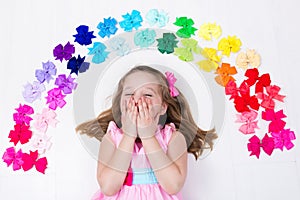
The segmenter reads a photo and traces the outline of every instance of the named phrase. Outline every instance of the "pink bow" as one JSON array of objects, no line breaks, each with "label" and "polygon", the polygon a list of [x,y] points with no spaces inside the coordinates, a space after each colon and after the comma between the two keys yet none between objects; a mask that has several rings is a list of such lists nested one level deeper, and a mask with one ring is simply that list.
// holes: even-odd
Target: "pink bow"
[{"label": "pink bow", "polygon": [[43,108],[42,113],[40,114],[36,114],[36,116],[34,116],[35,121],[34,124],[33,123],[35,129],[43,133],[45,133],[47,131],[48,125],[53,126],[51,127],[56,127],[56,125],[58,122],[59,121],[55,119],[56,117],[56,113],[51,109],[47,108]]},{"label": "pink bow", "polygon": [[282,102],[285,97],[286,96],[278,94],[281,88],[279,86],[273,85],[275,86],[268,86],[267,85],[266,90],[268,94],[268,95],[265,94],[261,92],[256,94],[259,99],[262,99],[261,106],[267,109],[274,109],[275,105],[275,103],[273,99],[275,99]]},{"label": "pink bow", "polygon": [[169,72],[165,72],[166,78],[168,82],[169,86],[170,95],[173,97],[175,97],[179,95],[179,93],[177,89],[176,89],[174,85],[177,80],[174,75],[173,73]]},{"label": "pink bow", "polygon": [[13,170],[15,171],[21,169],[22,164],[24,163],[22,159],[22,155],[23,155],[21,148],[16,154],[14,146],[9,148],[8,147],[4,153],[2,158],[5,163],[7,163],[7,167],[11,165],[13,162]]},{"label": "pink bow", "polygon": [[23,105],[19,104],[19,108],[16,108],[17,113],[15,113],[13,114],[13,118],[16,123],[17,124],[21,124],[25,123],[26,125],[30,125],[30,121],[33,119],[27,115],[30,115],[34,113],[34,112],[33,108],[30,106],[25,104]]},{"label": "pink bow", "polygon": [[258,128],[257,123],[258,123],[257,119],[256,121],[253,121],[257,118],[258,114],[254,111],[253,110],[249,111],[246,111],[236,115],[237,117],[237,118],[236,122],[243,123],[245,123],[238,129],[244,134],[250,134],[255,133],[255,128]]},{"label": "pink bow", "polygon": [[265,153],[267,153],[269,155],[271,155],[274,149],[274,141],[272,137],[269,137],[266,133],[265,135],[262,140],[262,141],[255,135],[249,139],[249,142],[247,146],[249,151],[251,152],[250,156],[255,155],[258,159],[260,155],[260,148],[261,146]]},{"label": "pink bow", "polygon": [[284,127],[286,123],[286,122],[281,119],[286,117],[286,115],[284,115],[283,110],[281,110],[275,113],[273,109],[271,109],[262,112],[262,119],[266,120],[267,121],[271,121],[269,125],[269,132],[280,132]]},{"label": "pink bow", "polygon": [[235,98],[240,93],[242,95],[248,94],[250,91],[249,87],[245,81],[242,82],[239,88],[237,88],[237,86],[236,82],[231,80],[232,81],[229,81],[227,85],[225,87],[225,91],[226,95],[231,95],[230,100]]},{"label": "pink bow", "polygon": [[64,97],[67,96],[62,94],[62,90],[58,88],[54,88],[48,91],[48,96],[46,97],[47,101],[46,104],[50,103],[49,104],[49,108],[53,110],[56,110],[57,106],[61,108],[67,103],[65,102]]},{"label": "pink bow", "polygon": [[40,154],[43,154],[47,151],[45,150],[49,150],[52,145],[51,140],[50,142],[51,137],[49,137],[45,134],[34,134],[33,138],[31,140],[31,145],[33,148],[33,150],[38,150],[39,155]]},{"label": "pink bow", "polygon": [[296,139],[294,132],[289,129],[284,129],[281,131],[276,133],[274,132],[271,133],[272,137],[273,135],[275,146],[275,148],[278,148],[282,150],[283,152],[283,147],[286,147],[287,150],[289,150],[294,147],[294,144],[290,141]]}]

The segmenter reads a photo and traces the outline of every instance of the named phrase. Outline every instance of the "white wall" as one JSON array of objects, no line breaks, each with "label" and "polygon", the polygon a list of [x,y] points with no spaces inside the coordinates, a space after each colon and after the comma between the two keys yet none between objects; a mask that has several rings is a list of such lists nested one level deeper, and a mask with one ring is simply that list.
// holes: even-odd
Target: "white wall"
[{"label": "white wall", "polygon": [[[168,12],[173,20],[177,16],[185,15],[194,19],[198,26],[206,22],[216,22],[223,27],[223,36],[235,34],[242,39],[243,49],[252,48],[258,50],[262,57],[261,72],[269,72],[275,83],[282,87],[282,93],[287,95],[284,109],[287,116],[287,126],[293,129],[299,138],[299,107],[297,103],[299,96],[299,57],[300,53],[299,2],[295,0],[268,0],[262,1],[256,0],[248,1],[230,0],[226,1],[216,0],[204,1],[200,0],[170,1],[145,0],[109,1],[91,0],[79,1],[63,0],[44,1],[32,0],[6,1],[2,0],[0,11],[0,23],[1,27],[0,38],[1,83],[0,88],[0,148],[1,156],[7,147],[11,146],[7,137],[14,124],[12,117],[14,109],[23,99],[21,95],[23,85],[28,81],[34,80],[34,70],[41,67],[41,62],[45,62],[52,57],[52,49],[58,44],[71,40],[77,26],[81,24],[85,24],[95,27],[104,17],[113,16],[118,16],[134,9],[140,10],[144,14],[151,8],[160,8]],[[188,176],[183,192],[186,200],[218,200],[222,199],[231,200],[262,200],[269,199],[276,200],[283,199],[296,200],[300,199],[300,144],[298,138],[296,146],[293,150],[281,153],[277,149],[270,158],[262,152],[260,160],[250,156],[246,148],[247,138],[237,131],[238,127],[232,119],[235,114],[231,101],[226,108],[226,119],[221,136],[213,152],[207,158],[195,162],[190,155]],[[33,170],[26,172],[21,171],[14,172],[1,161],[0,166],[0,200],[7,200],[28,199],[59,200],[69,199],[78,200],[89,199],[98,188],[96,177],[96,162],[82,145],[74,131],[75,124],[73,117],[72,99],[69,95],[67,105],[61,110],[57,111],[59,123],[57,128],[48,130],[47,134],[52,135],[53,146],[47,155],[49,163],[45,176]],[[263,127],[261,131],[267,130]]]}]

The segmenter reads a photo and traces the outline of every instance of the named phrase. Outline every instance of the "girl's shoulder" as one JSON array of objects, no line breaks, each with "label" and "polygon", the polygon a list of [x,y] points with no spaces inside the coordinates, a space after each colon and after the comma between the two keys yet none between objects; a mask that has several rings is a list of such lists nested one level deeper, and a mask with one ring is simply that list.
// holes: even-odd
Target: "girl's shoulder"
[{"label": "girl's shoulder", "polygon": [[118,146],[122,138],[122,133],[123,135],[122,131],[117,125],[114,121],[110,121],[108,125],[108,127],[106,133],[115,144],[117,146]]},{"label": "girl's shoulder", "polygon": [[162,138],[166,144],[170,144],[169,143],[172,137],[177,131],[174,123],[168,123],[170,124],[165,124],[165,125],[161,130],[161,134]]},{"label": "girl's shoulder", "polygon": [[107,133],[110,132],[115,134],[116,133],[121,133],[119,134],[123,133],[120,131],[122,131],[117,125],[114,121],[110,121],[108,125],[107,132]]},{"label": "girl's shoulder", "polygon": [[184,134],[182,133],[178,130],[177,129],[174,123],[168,123],[170,124],[166,124],[161,130],[161,134],[160,134],[162,139],[167,146],[169,145],[170,141],[171,141],[176,138],[183,141],[186,141]]}]

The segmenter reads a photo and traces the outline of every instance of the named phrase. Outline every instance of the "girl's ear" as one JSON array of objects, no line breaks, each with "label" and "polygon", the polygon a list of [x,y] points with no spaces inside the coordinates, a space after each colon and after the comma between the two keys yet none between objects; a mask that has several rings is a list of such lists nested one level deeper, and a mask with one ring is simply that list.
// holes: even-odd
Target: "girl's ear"
[{"label": "girl's ear", "polygon": [[168,106],[165,102],[163,104],[162,102],[161,112],[160,110],[160,115],[164,115],[166,113]]}]

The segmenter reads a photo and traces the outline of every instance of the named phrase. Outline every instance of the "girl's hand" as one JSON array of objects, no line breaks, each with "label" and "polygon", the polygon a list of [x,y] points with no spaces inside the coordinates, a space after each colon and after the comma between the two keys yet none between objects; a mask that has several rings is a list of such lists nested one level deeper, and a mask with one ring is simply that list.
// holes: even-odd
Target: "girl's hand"
[{"label": "girl's hand", "polygon": [[143,97],[141,97],[138,101],[138,108],[139,110],[137,118],[137,128],[138,136],[142,139],[146,139],[151,137],[155,135],[155,131],[156,131],[160,115],[156,112],[150,99],[146,99]]},{"label": "girl's hand", "polygon": [[136,138],[137,136],[137,116],[138,112],[137,111],[137,107],[132,97],[131,97],[128,102],[125,102],[125,105],[122,105],[122,113],[121,120],[123,133],[132,137]]}]

